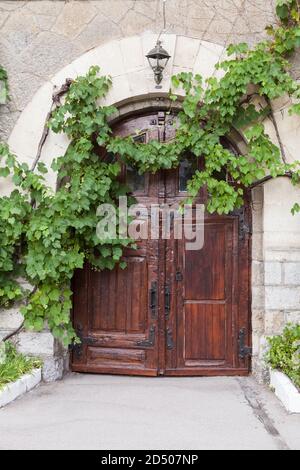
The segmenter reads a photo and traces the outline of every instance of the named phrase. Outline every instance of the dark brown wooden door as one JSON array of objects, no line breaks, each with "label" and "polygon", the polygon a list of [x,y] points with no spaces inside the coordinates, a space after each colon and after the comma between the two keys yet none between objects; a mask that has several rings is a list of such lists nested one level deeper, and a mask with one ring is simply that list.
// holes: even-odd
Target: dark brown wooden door
[{"label": "dark brown wooden door", "polygon": [[[185,239],[176,239],[174,235],[175,225],[170,222],[170,239],[149,239],[139,241],[137,250],[126,250],[124,257],[128,267],[124,270],[117,268],[113,271],[95,272],[88,266],[75,274],[73,285],[73,311],[74,325],[83,343],[72,352],[72,370],[82,372],[109,373],[136,375],[246,375],[250,368],[250,357],[241,353],[241,340],[246,346],[250,345],[250,314],[249,269],[250,239],[248,231],[244,230],[250,223],[249,206],[232,216],[217,216],[205,215],[204,230],[204,246],[200,251],[188,250]],[[186,182],[192,170],[188,161],[183,160],[178,170],[159,172],[155,175],[140,176],[130,168],[124,169],[124,176],[131,186],[136,199],[150,209],[151,204],[164,204],[172,206],[186,198]],[[128,120],[116,126],[115,132],[120,135],[134,134],[137,129],[142,129],[139,139],[166,139],[174,133],[173,127],[155,114]],[[195,202],[204,203],[206,195],[203,190]],[[193,215],[189,223],[195,227],[196,221]]]}]

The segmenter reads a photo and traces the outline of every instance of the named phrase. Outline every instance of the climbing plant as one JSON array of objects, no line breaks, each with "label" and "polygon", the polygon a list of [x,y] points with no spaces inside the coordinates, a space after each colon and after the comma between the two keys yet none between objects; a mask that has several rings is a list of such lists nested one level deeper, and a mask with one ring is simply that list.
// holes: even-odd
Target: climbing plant
[{"label": "climbing plant", "polygon": [[0,64],[0,104],[5,104],[8,98],[8,76],[6,71]]},{"label": "climbing plant", "polygon": [[[170,103],[179,99],[175,91],[181,86],[185,93],[179,113],[175,139],[165,144],[152,140],[146,144],[137,142],[134,138],[113,136],[109,122],[110,118],[117,110],[113,107],[99,105],[113,84],[110,78],[99,75],[99,67],[92,67],[86,75],[69,84],[63,104],[59,103],[51,113],[48,124],[54,133],[65,133],[71,141],[66,153],[53,161],[52,169],[58,173],[60,183],[57,191],[52,191],[44,181],[48,168],[38,162],[36,171],[32,172],[25,163],[20,163],[5,144],[0,145],[1,175],[11,181],[15,188],[10,196],[2,197],[0,203],[0,306],[6,306],[25,297],[26,301],[21,310],[27,327],[41,330],[46,321],[54,334],[66,344],[76,341],[76,335],[70,322],[71,292],[71,280],[75,269],[82,268],[86,260],[97,270],[112,269],[118,263],[125,268],[121,259],[124,247],[132,243],[129,239],[99,239],[96,234],[97,208],[102,202],[117,205],[118,197],[129,191],[119,180],[121,164],[129,164],[142,173],[174,168],[179,165],[182,155],[189,154],[191,159],[202,159],[202,170],[195,172],[188,185],[188,201],[192,202],[201,187],[206,186],[208,190],[207,211],[225,215],[243,204],[245,190],[269,175],[273,177],[290,173],[294,184],[298,184],[300,175],[298,162],[288,165],[282,158],[282,153],[265,132],[262,120],[271,113],[270,101],[288,93],[295,101],[290,112],[300,114],[300,87],[290,74],[289,56],[300,46],[300,25],[297,1],[279,0],[277,7],[280,25],[266,28],[270,37],[251,49],[245,43],[228,46],[228,58],[216,67],[223,72],[219,79],[214,77],[204,82],[201,76],[183,73],[173,77]],[[233,128],[247,128],[248,155],[234,154],[222,146],[220,139]],[[25,277],[33,288],[27,294],[17,280]],[[253,94],[263,98],[266,105],[259,109],[252,102]],[[230,175],[229,179],[219,177],[222,173]],[[294,212],[300,211],[300,206],[295,205]],[[109,153],[110,161],[103,157]]]}]

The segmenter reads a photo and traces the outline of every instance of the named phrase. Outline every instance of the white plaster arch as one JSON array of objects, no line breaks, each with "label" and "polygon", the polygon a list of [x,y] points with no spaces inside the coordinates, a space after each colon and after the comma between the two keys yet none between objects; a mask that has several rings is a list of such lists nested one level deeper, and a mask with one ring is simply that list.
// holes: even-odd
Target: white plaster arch
[{"label": "white plaster arch", "polygon": [[[65,82],[66,78],[75,78],[86,73],[91,65],[99,65],[102,73],[112,76],[113,85],[103,104],[112,104],[118,107],[126,102],[133,103],[143,97],[149,99],[167,96],[170,88],[170,80],[172,75],[182,71],[200,73],[204,79],[221,72],[215,70],[215,64],[225,57],[226,52],[223,46],[193,38],[172,34],[167,34],[162,37],[163,44],[170,54],[171,58],[164,73],[164,78],[161,89],[155,88],[153,74],[145,56],[157,39],[157,35],[150,33],[145,33],[139,36],[134,36],[112,41],[91,50],[82,55],[60,71],[40,88],[26,107],[17,122],[9,138],[9,144],[11,151],[17,155],[19,160],[27,163],[31,166],[35,158],[47,115],[51,106],[54,87],[59,87]],[[53,159],[63,154],[70,143],[65,135],[57,135],[50,131],[40,158],[49,168]],[[54,188],[56,181],[56,175],[50,171],[46,181]]]}]

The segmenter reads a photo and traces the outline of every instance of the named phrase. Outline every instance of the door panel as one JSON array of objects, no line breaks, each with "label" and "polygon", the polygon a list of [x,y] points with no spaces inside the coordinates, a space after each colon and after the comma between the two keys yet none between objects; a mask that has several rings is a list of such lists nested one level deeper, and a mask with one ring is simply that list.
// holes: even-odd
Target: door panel
[{"label": "door panel", "polygon": [[185,291],[185,298],[191,300],[203,300],[207,299],[214,300],[224,300],[226,295],[225,290],[225,260],[226,248],[231,248],[225,246],[226,238],[225,230],[227,225],[221,223],[206,222],[205,227],[205,241],[204,248],[196,252],[192,250],[184,251],[184,269]]},{"label": "door panel", "polygon": [[226,349],[226,310],[224,304],[200,303],[186,303],[185,308],[185,322],[184,326],[185,332],[185,361],[186,365],[198,365],[203,362],[208,363],[208,361],[222,361],[222,364],[225,363]]},{"label": "door panel", "polygon": [[[125,270],[117,267],[111,271],[107,270],[99,272],[93,270],[87,265],[83,271],[76,273],[74,280],[73,313],[75,330],[82,339],[82,345],[74,350],[72,357],[72,371],[145,375],[157,375],[158,370],[158,278],[159,240],[152,240],[149,235],[147,240],[137,241],[137,250],[125,249],[123,259],[128,264]],[[124,167],[122,171],[122,177],[132,189],[132,193],[138,202],[143,203],[148,208],[153,203],[158,203],[159,193],[162,183],[162,174],[141,176],[131,168]],[[144,131],[138,135],[138,140],[142,142],[158,136],[157,127],[147,130],[150,118],[138,118],[133,131],[131,121],[114,131],[120,135],[127,135],[139,129]],[[147,216],[142,216],[143,220],[147,220]],[[156,285],[156,293],[152,290]],[[150,223],[148,229],[150,235]],[[153,303],[157,304],[154,308]]]},{"label": "door panel", "polygon": [[[244,210],[228,216],[205,215],[203,248],[198,250],[187,250],[186,239],[176,240],[174,234],[174,224],[171,224],[170,240],[148,239],[137,242],[137,250],[126,249],[123,255],[128,267],[124,270],[117,267],[112,271],[95,272],[87,265],[74,276],[73,287],[73,311],[74,325],[83,342],[72,353],[72,371],[125,374],[134,375],[183,375],[247,375],[250,368],[250,357],[239,357],[239,333],[243,330],[247,346],[251,346],[250,301],[250,235],[240,229],[250,224],[250,213],[248,203]],[[170,206],[183,201],[186,196],[186,183],[194,169],[184,159],[179,169],[140,176],[131,168],[123,168],[122,177],[129,184],[136,199],[150,210],[151,204],[166,204]],[[156,114],[130,119],[115,128],[115,133],[123,136],[133,134],[139,129],[138,140],[144,142],[154,138],[163,140],[174,137],[174,127],[161,124]],[[205,187],[199,193],[196,203],[204,203],[207,197]],[[196,221],[193,217],[189,222],[195,227]],[[148,231],[152,230],[149,217]],[[201,160],[196,164],[201,167]]]},{"label": "door panel", "polygon": [[234,334],[232,316],[233,294],[233,280],[237,264],[234,255],[236,251],[235,222],[233,218],[214,218],[206,216],[204,227],[204,247],[200,250],[192,251],[186,250],[186,240],[174,241],[177,253],[177,268],[182,274],[182,281],[177,283],[177,304],[174,310],[173,318],[170,319],[176,332],[177,339],[173,354],[174,358],[167,369],[171,373],[174,368],[182,373],[200,374],[209,368],[218,368],[221,374],[223,368],[234,368]]},{"label": "door panel", "polygon": [[127,269],[125,270],[117,268],[110,272],[95,272],[90,290],[90,301],[91,311],[94,313],[91,319],[91,331],[106,331],[132,333],[144,333],[147,320],[147,292],[143,287],[148,285],[148,268],[146,259],[141,257],[126,257]]}]

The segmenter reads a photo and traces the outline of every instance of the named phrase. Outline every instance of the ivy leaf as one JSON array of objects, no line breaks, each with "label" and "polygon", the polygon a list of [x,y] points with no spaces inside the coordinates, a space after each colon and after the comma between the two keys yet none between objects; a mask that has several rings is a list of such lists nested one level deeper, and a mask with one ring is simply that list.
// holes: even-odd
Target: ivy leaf
[{"label": "ivy leaf", "polygon": [[46,167],[45,163],[41,162],[38,162],[37,167],[38,171],[42,174],[46,174],[48,171],[47,167]]}]

